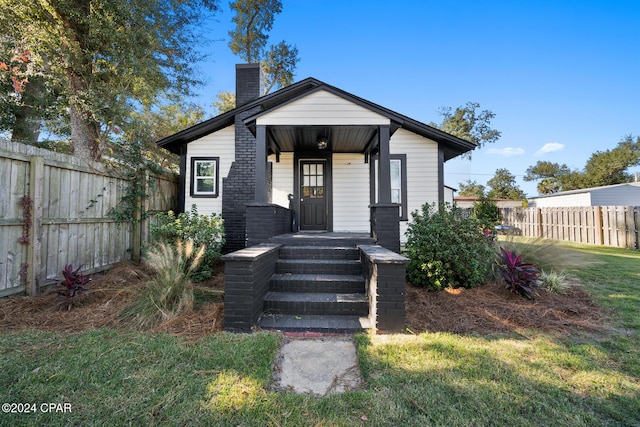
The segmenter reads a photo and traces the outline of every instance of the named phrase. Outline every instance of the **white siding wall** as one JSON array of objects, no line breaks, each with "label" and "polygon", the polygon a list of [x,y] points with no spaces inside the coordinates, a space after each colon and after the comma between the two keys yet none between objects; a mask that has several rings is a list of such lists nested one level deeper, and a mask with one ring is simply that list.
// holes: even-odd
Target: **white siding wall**
[{"label": "white siding wall", "polygon": [[[438,143],[402,129],[395,132],[390,141],[390,154],[406,154],[407,160],[407,203],[409,221],[411,221],[411,212],[417,210],[425,203],[438,203]],[[408,227],[408,221],[400,221],[401,242],[406,243],[405,233]]]},{"label": "white siding wall", "polygon": [[333,157],[333,229],[337,232],[370,232],[369,216],[370,193],[369,184],[369,164],[364,162],[363,154],[335,153]]},{"label": "white siding wall", "polygon": [[288,208],[289,204],[288,195],[294,192],[293,184],[294,180],[293,153],[288,152],[280,154],[280,162],[276,162],[276,157],[273,155],[269,156],[269,160],[272,164],[272,168],[273,178],[272,183],[273,187],[272,196],[272,203]]},{"label": "white siding wall", "polygon": [[624,185],[600,189],[592,191],[592,202],[593,206],[640,206],[640,187],[633,184],[628,185]]},{"label": "white siding wall", "polygon": [[454,196],[455,190],[449,187],[444,187],[444,202],[453,205],[454,201]]},{"label": "white siding wall", "polygon": [[591,206],[591,192],[585,192],[583,193],[562,195],[556,196],[536,198],[529,201],[529,206],[542,208],[545,207],[568,207]]},{"label": "white siding wall", "polygon": [[[198,213],[203,214],[222,213],[222,179],[228,175],[231,165],[235,158],[235,126],[230,126],[219,131],[187,144],[186,180],[185,197],[185,210],[190,211],[192,204],[196,204],[198,209]],[[190,197],[191,179],[191,157],[220,157],[218,186],[219,188],[219,195],[215,198],[194,198]]]},{"label": "white siding wall", "polygon": [[257,119],[257,125],[380,125],[389,124],[391,120],[387,118],[324,90],[321,90],[308,95],[303,98],[281,107]]}]

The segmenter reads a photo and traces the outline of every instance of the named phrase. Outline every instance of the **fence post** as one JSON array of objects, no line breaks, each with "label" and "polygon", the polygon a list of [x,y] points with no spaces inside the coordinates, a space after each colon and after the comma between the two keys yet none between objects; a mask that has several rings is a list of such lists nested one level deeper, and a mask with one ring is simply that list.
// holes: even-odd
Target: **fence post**
[{"label": "fence post", "polygon": [[542,212],[541,208],[536,208],[536,220],[538,224],[538,237],[540,238],[544,237],[543,234]]},{"label": "fence post", "polygon": [[640,207],[636,205],[633,209],[634,214],[633,215],[633,222],[632,226],[634,227],[634,244],[635,249],[640,250]]},{"label": "fence post", "polygon": [[141,220],[141,203],[142,201],[140,196],[136,196],[135,200],[133,216],[132,232],[131,236],[132,242],[132,261],[138,264],[141,260]]},{"label": "fence post", "polygon": [[[149,217],[150,203],[150,181],[151,177],[149,171],[145,171],[144,180],[144,197],[142,201],[142,212],[144,212],[144,219],[142,220],[141,231],[141,246],[147,245],[149,242],[149,235],[150,221]],[[161,178],[161,176],[154,178],[156,181],[157,184]],[[159,185],[157,188],[159,189]]]},{"label": "fence post", "polygon": [[27,258],[26,262],[27,266],[26,287],[26,293],[29,295],[36,295],[39,290],[38,272],[40,268],[41,240],[42,226],[43,204],[44,166],[44,158],[39,156],[30,156],[29,196],[32,204],[29,228],[31,230],[29,243],[27,249]]},{"label": "fence post", "polygon": [[603,222],[602,207],[597,205],[596,210],[596,222],[595,226],[596,234],[596,241],[598,245],[604,245],[604,235]]}]

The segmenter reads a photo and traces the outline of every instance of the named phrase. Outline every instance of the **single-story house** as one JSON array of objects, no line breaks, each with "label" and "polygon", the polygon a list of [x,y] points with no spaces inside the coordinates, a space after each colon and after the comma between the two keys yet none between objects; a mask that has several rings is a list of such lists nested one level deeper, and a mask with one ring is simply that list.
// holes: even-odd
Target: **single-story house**
[{"label": "single-story house", "polygon": [[567,191],[564,191],[553,194],[529,198],[529,207],[536,207],[540,208],[551,207],[568,207],[591,206],[640,206],[640,182],[633,182],[620,184]]},{"label": "single-story house", "polygon": [[[475,202],[477,202],[479,198],[474,196],[456,196],[453,200],[458,208],[465,209],[472,208]],[[506,208],[523,207],[523,200],[497,199],[489,199],[495,203],[498,208]]]},{"label": "single-story house", "polygon": [[225,228],[225,330],[247,332],[256,327],[266,329],[339,333],[369,329],[380,331],[401,331],[405,325],[405,265],[409,261],[398,253],[411,213],[426,203],[444,202],[447,194],[443,181],[444,162],[473,149],[475,145],[313,78],[308,78],[264,97],[259,64],[236,65],[236,108],[158,141],[157,145],[180,155],[180,182],[179,209],[184,210],[196,203],[199,213],[217,213],[223,216]]},{"label": "single-story house", "polygon": [[236,68],[236,108],[158,141],[158,146],[180,155],[180,180],[179,211],[196,204],[200,213],[221,213],[225,222],[226,252],[233,251],[262,242],[274,235],[294,231],[313,231],[367,233],[383,246],[398,251],[412,211],[425,204],[445,201],[446,190],[443,181],[443,168],[446,161],[474,149],[474,144],[313,78],[308,78],[268,95],[261,96],[262,80],[259,64],[238,64]]}]

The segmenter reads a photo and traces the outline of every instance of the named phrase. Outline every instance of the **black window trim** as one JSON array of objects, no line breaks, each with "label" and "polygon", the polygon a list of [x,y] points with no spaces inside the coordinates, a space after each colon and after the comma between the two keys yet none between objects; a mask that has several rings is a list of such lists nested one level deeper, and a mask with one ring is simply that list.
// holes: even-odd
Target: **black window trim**
[{"label": "black window trim", "polygon": [[[400,202],[401,210],[400,221],[408,221],[407,185],[407,154],[389,154],[390,160],[400,160],[401,166],[401,198],[402,204]],[[375,181],[376,173],[375,166],[378,159],[378,155],[373,155],[370,164],[370,178],[374,184],[371,187],[371,203],[375,203],[376,199],[377,184]]]},{"label": "black window trim", "polygon": [[[217,198],[219,195],[219,175],[220,157],[191,157],[190,182],[190,196],[194,198]],[[201,194],[196,193],[196,185],[195,164],[199,161],[211,161],[215,162],[215,190],[213,193]]]}]

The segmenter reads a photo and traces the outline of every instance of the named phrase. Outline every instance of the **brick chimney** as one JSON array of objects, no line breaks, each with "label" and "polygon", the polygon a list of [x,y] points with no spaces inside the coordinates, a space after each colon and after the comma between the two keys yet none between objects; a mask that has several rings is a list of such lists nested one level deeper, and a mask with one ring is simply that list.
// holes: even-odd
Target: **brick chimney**
[{"label": "brick chimney", "polygon": [[263,83],[262,74],[259,63],[255,63],[251,64],[236,64],[236,106],[238,107],[243,105],[258,98],[262,95]]},{"label": "brick chimney", "polygon": [[[226,253],[244,248],[246,244],[246,207],[255,201],[255,193],[256,141],[254,136],[244,124],[243,120],[259,111],[259,106],[249,110],[243,111],[235,115],[235,159],[230,168],[228,175],[223,180],[222,216],[225,222],[225,246],[222,251]],[[240,107],[260,97],[262,93],[262,74],[259,64],[236,64],[236,107]]]}]

